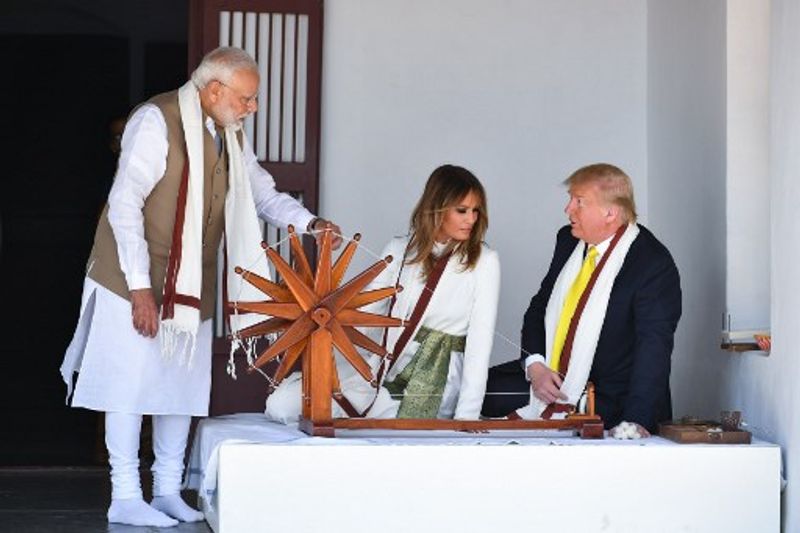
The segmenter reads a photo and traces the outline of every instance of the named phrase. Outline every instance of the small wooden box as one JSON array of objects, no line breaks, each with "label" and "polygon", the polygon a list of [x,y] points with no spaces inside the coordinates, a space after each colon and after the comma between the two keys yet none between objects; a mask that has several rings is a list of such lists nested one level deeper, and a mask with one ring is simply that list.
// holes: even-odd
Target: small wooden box
[{"label": "small wooden box", "polygon": [[659,435],[663,437],[678,443],[732,444],[751,444],[751,433],[743,430],[727,431],[713,431],[714,428],[721,429],[721,425],[717,422],[711,421],[695,421],[689,422],[673,421],[659,424]]}]

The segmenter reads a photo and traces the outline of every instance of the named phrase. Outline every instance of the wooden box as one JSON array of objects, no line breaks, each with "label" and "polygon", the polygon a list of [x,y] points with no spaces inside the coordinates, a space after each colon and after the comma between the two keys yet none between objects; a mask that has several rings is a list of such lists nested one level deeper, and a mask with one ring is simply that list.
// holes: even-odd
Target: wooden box
[{"label": "wooden box", "polygon": [[665,438],[678,443],[732,444],[751,444],[751,433],[743,430],[726,431],[721,429],[720,423],[713,421],[695,421],[689,422],[675,421],[659,423],[659,435]]}]

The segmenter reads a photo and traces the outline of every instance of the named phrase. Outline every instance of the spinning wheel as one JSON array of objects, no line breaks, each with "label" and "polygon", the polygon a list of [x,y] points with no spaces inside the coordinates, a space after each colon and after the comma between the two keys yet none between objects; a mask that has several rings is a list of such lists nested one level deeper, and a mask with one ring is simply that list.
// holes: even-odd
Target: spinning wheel
[{"label": "spinning wheel", "polygon": [[230,309],[266,315],[272,318],[239,331],[239,335],[244,338],[283,331],[282,335],[256,359],[254,366],[260,367],[281,354],[285,354],[275,374],[275,383],[282,381],[298,359],[302,357],[303,381],[303,395],[301,429],[316,435],[332,435],[331,416],[331,400],[333,395],[341,394],[332,349],[334,345],[354,369],[368,382],[377,387],[371,368],[357,351],[355,345],[382,357],[388,354],[384,348],[359,331],[355,327],[389,327],[403,325],[401,320],[357,310],[363,306],[392,296],[402,289],[393,287],[361,292],[393,259],[388,256],[340,287],[345,272],[355,252],[360,238],[358,234],[350,241],[334,264],[331,259],[332,239],[330,228],[324,229],[317,268],[314,274],[294,228],[289,226],[290,244],[295,260],[295,270],[274,250],[263,245],[267,255],[285,282],[284,287],[237,266],[235,270],[247,281],[273,300],[262,302],[231,302]]},{"label": "spinning wheel", "polygon": [[260,367],[284,353],[275,375],[275,383],[282,381],[298,360],[302,358],[302,411],[300,429],[312,435],[333,436],[336,429],[401,429],[412,430],[571,429],[579,431],[583,438],[603,438],[603,422],[594,412],[594,388],[590,385],[587,392],[588,414],[571,414],[561,420],[469,420],[332,418],[332,397],[342,394],[333,355],[334,346],[363,378],[375,387],[379,386],[370,367],[358,352],[356,345],[383,358],[389,355],[384,348],[356,329],[360,327],[396,327],[404,324],[400,319],[359,311],[360,307],[393,296],[402,289],[398,287],[388,287],[362,292],[365,287],[379,275],[392,260],[391,255],[377,262],[345,284],[340,285],[361,237],[357,233],[333,264],[332,259],[332,233],[329,227],[323,231],[316,270],[313,272],[297,235],[290,225],[289,238],[295,264],[293,268],[274,250],[262,244],[268,257],[284,280],[278,284],[237,266],[235,271],[272,300],[258,302],[230,302],[230,312],[248,312],[269,316],[264,321],[239,331],[238,336],[245,338],[283,332],[256,360],[253,366]]}]

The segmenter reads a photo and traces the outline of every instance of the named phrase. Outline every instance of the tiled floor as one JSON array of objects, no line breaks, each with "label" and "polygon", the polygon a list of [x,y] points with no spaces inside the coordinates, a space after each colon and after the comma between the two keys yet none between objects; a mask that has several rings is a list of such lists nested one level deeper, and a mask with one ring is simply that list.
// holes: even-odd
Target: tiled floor
[{"label": "tiled floor", "polygon": [[[9,468],[0,470],[0,533],[93,533],[97,532],[134,533],[151,532],[212,533],[206,522],[189,524],[183,523],[171,528],[134,527],[107,523],[106,515],[110,494],[110,488],[107,468]],[[149,488],[151,480],[149,471],[142,471],[142,485],[145,490],[145,498],[149,499]],[[183,495],[186,501],[194,506],[196,502],[196,493],[187,490]]]}]

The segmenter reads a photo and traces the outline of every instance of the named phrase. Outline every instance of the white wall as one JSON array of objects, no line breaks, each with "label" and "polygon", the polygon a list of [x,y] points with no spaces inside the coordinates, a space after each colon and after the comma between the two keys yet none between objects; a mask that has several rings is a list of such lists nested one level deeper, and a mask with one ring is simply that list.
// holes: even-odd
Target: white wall
[{"label": "white wall", "polygon": [[718,417],[720,409],[719,388],[719,373],[726,359],[719,349],[719,335],[725,302],[726,228],[725,224],[726,150],[725,1],[678,0],[667,2],[653,0],[648,3],[648,186],[651,228],[672,253],[680,271],[683,294],[683,314],[678,328],[673,356],[672,388],[674,412],[678,416],[689,415]]},{"label": "white wall", "polygon": [[800,329],[800,315],[797,311],[797,296],[800,292],[797,264],[800,260],[797,244],[800,240],[800,220],[797,215],[797,199],[800,195],[800,96],[797,89],[800,82],[800,34],[796,31],[800,24],[800,4],[794,0],[772,0],[771,28],[770,99],[771,140],[770,153],[771,245],[767,247],[755,246],[755,252],[769,255],[771,262],[771,312],[773,348],[768,358],[752,353],[730,359],[727,379],[723,392],[726,403],[741,408],[754,432],[781,445],[783,450],[784,470],[788,485],[783,497],[783,532],[800,531],[800,499],[797,485],[800,481],[800,427],[797,421],[800,408],[800,388],[796,385],[800,370],[800,359],[794,337]]},{"label": "white wall", "polygon": [[770,199],[769,194],[769,74],[770,2],[766,0],[728,0],[727,5],[727,286],[727,310],[730,315],[731,330],[769,329],[770,254],[758,253],[758,249],[767,249],[770,243],[769,226]]},{"label": "white wall", "polygon": [[[364,246],[378,253],[391,236],[405,233],[409,215],[431,170],[445,161],[470,168],[486,186],[489,199],[490,225],[487,241],[500,253],[503,281],[497,330],[518,344],[522,316],[548,266],[557,229],[564,223],[565,192],[560,184],[573,170],[595,161],[615,162],[631,174],[645,220],[648,212],[646,141],[646,4],[637,0],[617,0],[604,2],[525,0],[494,2],[476,0],[327,0],[325,10],[321,182],[322,213],[338,221],[346,233],[362,232]],[[497,362],[518,357],[518,349],[497,337],[492,359]],[[352,270],[365,266],[373,258],[361,253]]]}]

